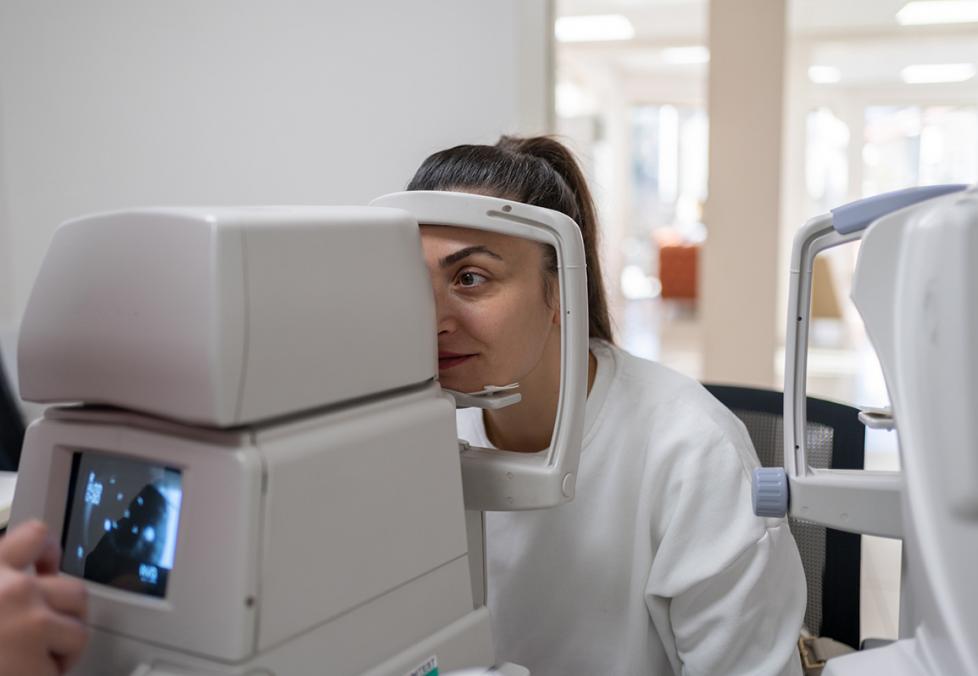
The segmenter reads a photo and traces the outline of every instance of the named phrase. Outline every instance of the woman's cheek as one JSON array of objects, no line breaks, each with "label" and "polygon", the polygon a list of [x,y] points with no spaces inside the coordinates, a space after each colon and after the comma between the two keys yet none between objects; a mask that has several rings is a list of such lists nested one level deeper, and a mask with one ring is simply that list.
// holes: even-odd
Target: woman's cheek
[{"label": "woman's cheek", "polygon": [[471,328],[471,334],[488,347],[492,347],[507,333],[506,328],[515,329],[511,310],[505,303],[501,303],[495,298],[478,299],[470,304],[465,309],[466,322]]}]

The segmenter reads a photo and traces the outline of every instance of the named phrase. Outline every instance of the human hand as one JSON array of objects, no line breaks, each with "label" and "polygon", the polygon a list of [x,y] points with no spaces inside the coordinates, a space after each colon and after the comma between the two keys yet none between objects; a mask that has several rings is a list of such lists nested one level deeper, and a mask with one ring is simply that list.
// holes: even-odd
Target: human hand
[{"label": "human hand", "polygon": [[86,588],[80,580],[58,575],[59,546],[48,534],[46,526],[37,520],[17,525],[0,540],[0,676],[44,676],[64,674],[78,661],[87,639],[87,629],[83,622],[86,610]]}]

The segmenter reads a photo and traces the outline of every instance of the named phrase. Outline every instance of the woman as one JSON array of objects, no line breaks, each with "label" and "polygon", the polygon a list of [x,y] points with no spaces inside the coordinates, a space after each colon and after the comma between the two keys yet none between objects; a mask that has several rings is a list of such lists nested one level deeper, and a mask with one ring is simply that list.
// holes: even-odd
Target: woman
[{"label": "woman", "polygon": [[[534,675],[659,674],[801,674],[796,644],[807,597],[800,560],[785,520],[755,518],[751,510],[750,472],[759,464],[743,425],[696,382],[655,363],[635,358],[614,345],[599,266],[595,209],[583,176],[570,152],[552,138],[503,138],[494,146],[457,146],[427,158],[408,186],[408,190],[447,190],[491,195],[561,211],[579,223],[586,249],[590,322],[589,388],[575,501],[554,509],[486,514],[489,602],[499,658],[528,666]],[[520,383],[522,403],[496,411],[465,410],[459,413],[459,435],[476,445],[532,452],[548,447],[555,418],[559,380],[560,320],[554,252],[541,244],[474,230],[422,225],[422,242],[436,297],[440,380],[446,388],[472,392],[488,384]]]}]

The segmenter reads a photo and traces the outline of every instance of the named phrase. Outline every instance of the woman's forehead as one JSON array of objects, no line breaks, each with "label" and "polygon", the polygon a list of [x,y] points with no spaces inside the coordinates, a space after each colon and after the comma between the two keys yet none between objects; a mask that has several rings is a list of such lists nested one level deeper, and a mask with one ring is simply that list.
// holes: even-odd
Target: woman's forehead
[{"label": "woman's forehead", "polygon": [[453,226],[433,225],[421,224],[421,231],[422,242],[426,246],[436,246],[440,248],[459,248],[475,246],[484,246],[494,250],[501,255],[505,252],[512,255],[522,253],[535,248],[535,243],[525,239],[495,232]]}]

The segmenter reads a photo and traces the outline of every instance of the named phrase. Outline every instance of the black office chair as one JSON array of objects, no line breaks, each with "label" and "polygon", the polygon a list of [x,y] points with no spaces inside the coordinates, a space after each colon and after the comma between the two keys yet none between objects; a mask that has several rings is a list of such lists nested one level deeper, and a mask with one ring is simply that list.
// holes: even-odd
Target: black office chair
[{"label": "black office chair", "polygon": [[[859,648],[860,630],[860,584],[861,536],[789,517],[789,525],[799,549],[807,581],[808,597],[804,624],[813,634],[832,638],[855,648]],[[809,463],[812,467],[838,469],[862,469],[864,464],[865,430],[858,418],[859,409],[842,404],[808,397],[806,437]],[[706,388],[746,425],[762,466],[783,466],[783,392],[744,387],[705,384]]]},{"label": "black office chair", "polygon": [[18,467],[24,435],[24,424],[23,417],[9,386],[3,367],[2,359],[0,359],[0,471],[16,471]]}]

